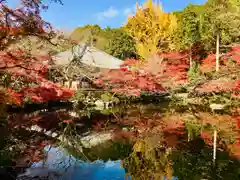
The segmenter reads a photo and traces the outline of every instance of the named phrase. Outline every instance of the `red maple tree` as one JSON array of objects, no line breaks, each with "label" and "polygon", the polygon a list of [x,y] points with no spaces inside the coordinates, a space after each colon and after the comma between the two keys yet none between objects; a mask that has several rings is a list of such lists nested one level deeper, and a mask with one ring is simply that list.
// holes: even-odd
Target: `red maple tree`
[{"label": "red maple tree", "polygon": [[[227,69],[232,68],[230,62],[230,60],[238,66],[240,65],[240,46],[236,46],[236,45],[232,47],[231,50],[221,56],[220,62],[221,64],[221,69],[223,70]],[[214,54],[209,54],[206,58],[201,61],[201,66],[200,68],[203,73],[211,72],[215,70],[216,62],[216,55]]]},{"label": "red maple tree", "polygon": [[[64,100],[69,99],[73,95],[73,91],[63,88],[59,85],[47,80],[48,65],[51,60],[50,57],[44,56],[38,56],[30,55],[22,50],[18,49],[17,50],[7,51],[8,47],[22,38],[29,36],[34,36],[42,40],[52,44],[51,39],[56,35],[51,26],[48,22],[44,21],[40,15],[40,12],[47,9],[49,7],[41,0],[21,0],[20,5],[15,9],[7,7],[7,1],[1,0],[0,3],[0,13],[1,17],[6,17],[0,19],[1,28],[0,39],[0,56],[1,60],[0,65],[0,71],[2,75],[7,72],[11,74],[11,78],[12,82],[16,82],[20,78],[23,85],[21,87],[17,92],[13,89],[7,89],[11,96],[11,100],[15,100],[15,103],[22,103],[25,98],[29,98],[33,101],[38,102],[46,102],[50,100]],[[62,2],[59,0],[52,0],[56,2]]]},{"label": "red maple tree", "polygon": [[[233,79],[228,76],[233,75],[239,73],[240,61],[240,47],[238,46],[233,46],[230,51],[222,55],[220,60],[221,66],[221,70],[219,73],[220,77],[207,81],[197,88],[196,89],[197,91],[201,93],[205,92],[209,93],[214,92],[214,93],[227,92],[232,92],[234,96],[238,96],[239,94],[239,88],[240,88],[238,79]],[[209,74],[215,71],[216,60],[216,56],[214,54],[210,54],[204,59],[202,61],[200,69],[203,74],[209,73]]]},{"label": "red maple tree", "polygon": [[96,84],[106,87],[111,86],[113,92],[121,93],[129,95],[139,96],[142,91],[149,92],[156,92],[160,93],[164,92],[169,88],[173,87],[175,85],[183,84],[187,82],[187,71],[188,67],[187,60],[187,56],[184,54],[176,52],[171,52],[173,53],[158,54],[147,60],[143,61],[132,59],[126,59],[123,63],[120,69],[116,69],[107,71],[101,74],[97,80],[96,79]]}]

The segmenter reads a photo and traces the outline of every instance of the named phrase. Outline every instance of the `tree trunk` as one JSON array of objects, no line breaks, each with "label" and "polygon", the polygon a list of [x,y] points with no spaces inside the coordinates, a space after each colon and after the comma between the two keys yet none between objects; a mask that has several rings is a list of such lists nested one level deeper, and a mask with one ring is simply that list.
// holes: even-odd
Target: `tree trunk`
[{"label": "tree trunk", "polygon": [[93,45],[93,37],[91,33],[91,36],[90,47],[94,46]]},{"label": "tree trunk", "polygon": [[217,144],[217,130],[214,130],[214,140],[213,144],[214,142],[213,147],[213,161],[215,164],[216,156],[216,152],[217,146],[216,148]]},{"label": "tree trunk", "polygon": [[216,39],[216,72],[220,71],[219,70],[219,56],[220,58],[219,51],[220,37],[220,33],[218,31]]},{"label": "tree trunk", "polygon": [[192,60],[192,46],[190,46],[189,51],[189,56],[190,68],[192,68],[192,63],[193,65]]},{"label": "tree trunk", "polygon": [[73,87],[72,86],[72,80],[69,80],[69,88]]}]

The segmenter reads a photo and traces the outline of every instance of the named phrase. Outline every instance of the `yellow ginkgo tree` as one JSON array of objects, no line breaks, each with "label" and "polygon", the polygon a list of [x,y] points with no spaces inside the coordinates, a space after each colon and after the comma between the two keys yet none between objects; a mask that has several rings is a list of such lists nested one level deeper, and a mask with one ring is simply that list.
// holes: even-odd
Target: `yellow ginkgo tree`
[{"label": "yellow ginkgo tree", "polygon": [[154,53],[158,51],[163,51],[167,49],[168,50],[173,48],[173,43],[171,43],[171,38],[177,26],[177,20],[175,16],[171,13],[165,13],[162,9],[161,5],[159,3],[155,3],[151,0],[147,0],[142,6],[136,5],[136,12],[134,16],[129,17],[127,22],[124,28],[129,34],[131,36],[136,40],[136,48],[138,53],[141,57],[145,59]]}]

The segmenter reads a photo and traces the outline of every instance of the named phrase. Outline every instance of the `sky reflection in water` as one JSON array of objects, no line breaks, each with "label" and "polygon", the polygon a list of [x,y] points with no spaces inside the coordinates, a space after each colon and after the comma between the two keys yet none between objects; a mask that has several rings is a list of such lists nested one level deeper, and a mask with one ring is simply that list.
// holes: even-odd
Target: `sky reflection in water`
[{"label": "sky reflection in water", "polygon": [[[47,158],[39,162],[33,164],[32,167],[46,167],[53,170],[56,170],[62,174],[62,176],[55,179],[58,180],[128,180],[132,179],[130,177],[126,177],[126,173],[124,168],[121,167],[121,160],[113,161],[108,160],[110,161],[105,162],[101,160],[99,160],[92,162],[83,162],[85,161],[75,159],[72,155],[68,154],[64,149],[56,147],[46,146],[43,151],[47,153]],[[173,178],[172,180],[177,180],[177,178]]]},{"label": "sky reflection in water", "polygon": [[[47,146],[46,146],[44,150],[44,151],[48,153],[47,158],[43,161],[38,162],[33,164],[32,167],[42,167],[44,162],[44,167],[47,167],[51,169],[54,169],[62,173],[62,176],[58,179],[65,180],[125,180],[125,172],[124,168],[122,168],[120,164],[120,160],[116,161],[110,161],[104,162],[100,160],[98,160],[94,162],[85,162],[80,160],[76,160],[73,156],[69,155],[64,149]],[[127,179],[130,180],[130,178]]]}]

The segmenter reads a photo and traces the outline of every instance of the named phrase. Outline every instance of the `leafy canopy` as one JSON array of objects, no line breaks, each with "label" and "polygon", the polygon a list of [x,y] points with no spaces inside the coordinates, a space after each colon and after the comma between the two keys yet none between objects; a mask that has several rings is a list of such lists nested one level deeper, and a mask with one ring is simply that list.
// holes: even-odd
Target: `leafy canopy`
[{"label": "leafy canopy", "polygon": [[139,55],[145,59],[151,55],[159,50],[163,51],[172,47],[171,37],[177,25],[177,20],[175,16],[171,13],[168,14],[164,12],[161,7],[158,3],[153,3],[152,0],[148,0],[142,7],[137,4],[137,8],[136,12],[134,16],[128,18],[127,24],[123,27],[128,33],[128,34],[133,37],[136,42],[136,48]]},{"label": "leafy canopy", "polygon": [[206,49],[211,50],[213,46],[214,47],[216,39],[216,35],[218,34],[220,35],[221,43],[224,44],[230,43],[236,41],[236,38],[240,35],[239,31],[240,25],[240,21],[239,0],[208,0],[204,7],[205,7],[205,12],[201,15],[202,19],[201,31],[202,35],[202,43],[205,45]]},{"label": "leafy canopy", "polygon": [[175,34],[175,41],[177,49],[183,49],[183,50],[187,49],[192,46],[198,43],[200,43],[201,39],[200,25],[200,17],[197,10],[200,6],[195,6],[190,4],[185,8],[179,16],[179,21],[177,30]]},{"label": "leafy canopy", "polygon": [[124,59],[129,58],[136,55],[135,44],[135,42],[132,37],[129,36],[124,30],[120,29],[113,29],[108,31],[109,37],[109,42],[107,46],[105,47],[105,51],[110,54],[120,59]]}]

